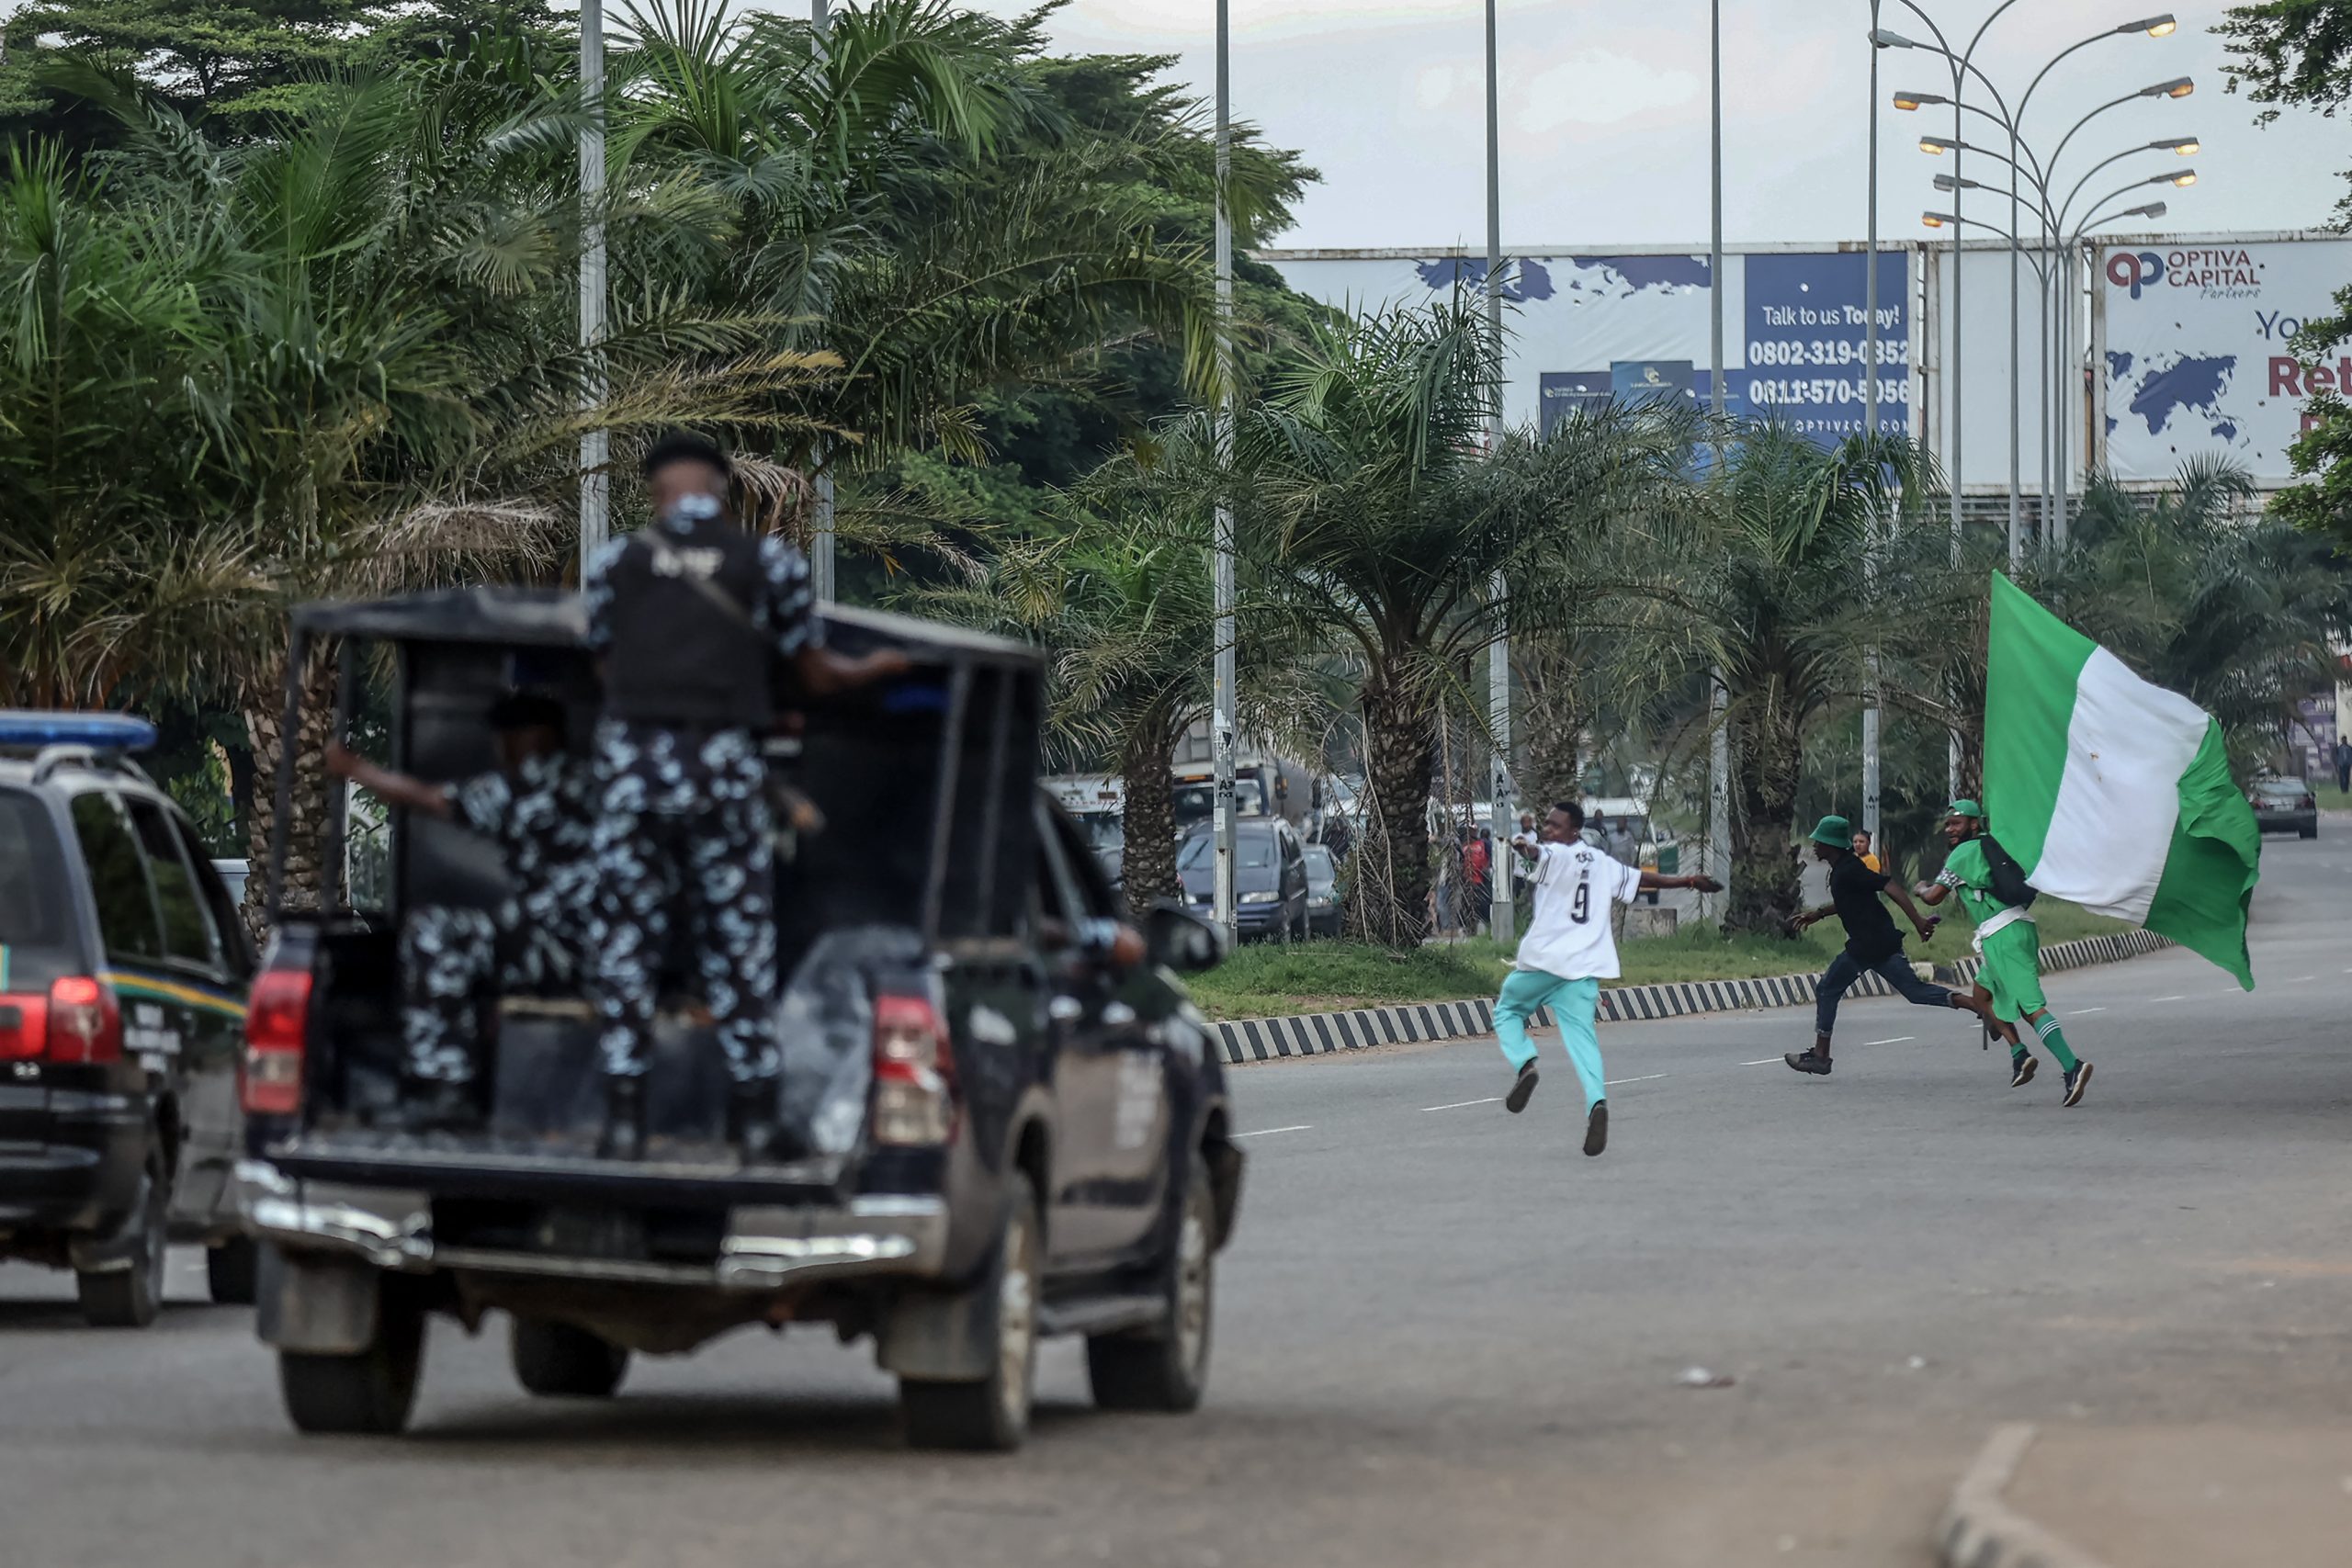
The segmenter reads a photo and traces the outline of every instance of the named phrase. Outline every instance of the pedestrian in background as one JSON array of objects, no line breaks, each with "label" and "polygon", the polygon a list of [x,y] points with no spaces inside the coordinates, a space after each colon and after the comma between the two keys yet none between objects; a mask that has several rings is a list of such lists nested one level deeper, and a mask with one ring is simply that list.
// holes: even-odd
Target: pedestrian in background
[{"label": "pedestrian in background", "polygon": [[1870,871],[1875,873],[1883,873],[1884,868],[1877,855],[1872,851],[1872,835],[1867,829],[1857,829],[1852,836],[1851,848],[1856,858]]},{"label": "pedestrian in background", "polygon": [[2333,749],[2332,757],[2339,793],[2352,794],[2352,738],[2339,737]]}]

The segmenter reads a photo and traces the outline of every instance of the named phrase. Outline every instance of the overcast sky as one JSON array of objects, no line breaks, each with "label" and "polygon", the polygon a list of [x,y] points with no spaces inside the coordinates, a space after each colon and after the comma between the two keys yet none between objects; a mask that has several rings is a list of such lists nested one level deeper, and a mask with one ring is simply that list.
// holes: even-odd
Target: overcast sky
[{"label": "overcast sky", "polygon": [[[1484,244],[1481,0],[1232,0],[1234,109],[1322,172],[1283,245],[1327,247]],[[1503,231],[1507,249],[1704,242],[1708,230],[1707,0],[1500,0]],[[2261,130],[2245,97],[2225,93],[2224,48],[2211,31],[2227,6],[2176,3],[2180,30],[2162,40],[2133,34],[2086,48],[2053,71],[2032,105],[2025,129],[2044,148],[2096,105],[2169,77],[2193,75],[2198,91],[2187,100],[2135,102],[2094,120],[2068,152],[2060,184],[2067,186],[2100,156],[2162,135],[2200,137],[2196,188],[2166,192],[2169,232],[2288,229],[2324,225],[2352,164],[2352,125],[2299,113]],[[1739,243],[1860,239],[1865,232],[1868,0],[1726,0],[1726,237]],[[1213,83],[1213,0],[1076,0],[1053,24],[1067,50],[1179,53],[1182,73],[1205,98]],[[2021,0],[1990,32],[1977,61],[2011,98],[2054,53],[2095,31],[2162,10],[2161,0]],[[1917,239],[1939,163],[1917,151],[1919,134],[1951,135],[1950,110],[1883,114],[1882,233]],[[1883,92],[1949,85],[1944,62],[1917,51],[1882,51]],[[1974,31],[1996,0],[1922,0],[1949,37]],[[2094,193],[2165,168],[2167,154],[2149,153],[2104,173]],[[1917,38],[1928,34],[1897,0],[1887,0],[1883,26]],[[972,0],[991,14],[1018,15],[1029,0]]]}]

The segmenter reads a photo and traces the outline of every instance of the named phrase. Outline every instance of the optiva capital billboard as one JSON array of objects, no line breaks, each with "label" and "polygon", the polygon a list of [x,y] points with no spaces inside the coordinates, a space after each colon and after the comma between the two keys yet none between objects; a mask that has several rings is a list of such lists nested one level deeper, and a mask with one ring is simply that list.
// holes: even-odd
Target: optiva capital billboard
[{"label": "optiva capital billboard", "polygon": [[2225,457],[2267,486],[2290,480],[2290,448],[2303,428],[2309,399],[2320,392],[2352,387],[2352,359],[2306,367],[2290,343],[2308,320],[2333,313],[2335,292],[2352,283],[2352,240],[2312,239],[2119,246],[2095,254],[2104,330],[2097,415],[2104,423],[2107,466],[2120,479],[2161,481],[2198,457]]}]

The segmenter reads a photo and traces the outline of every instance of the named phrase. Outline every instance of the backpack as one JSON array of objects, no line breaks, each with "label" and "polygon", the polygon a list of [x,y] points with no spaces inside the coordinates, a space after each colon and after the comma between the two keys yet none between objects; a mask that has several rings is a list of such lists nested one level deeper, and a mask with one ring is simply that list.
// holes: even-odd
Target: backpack
[{"label": "backpack", "polygon": [[1982,837],[1983,851],[1989,869],[1991,892],[2003,904],[2021,909],[2030,908],[2039,893],[2027,880],[2021,865],[1988,833]]}]

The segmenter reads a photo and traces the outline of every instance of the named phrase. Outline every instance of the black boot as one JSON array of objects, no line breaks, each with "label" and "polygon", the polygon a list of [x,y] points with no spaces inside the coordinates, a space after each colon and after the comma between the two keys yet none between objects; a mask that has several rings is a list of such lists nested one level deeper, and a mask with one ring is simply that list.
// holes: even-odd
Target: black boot
[{"label": "black boot", "polygon": [[780,1134],[777,1120],[777,1087],[773,1080],[763,1079],[735,1083],[729,1102],[728,1134],[747,1165],[768,1163],[777,1158]]},{"label": "black boot", "polygon": [[414,1130],[422,1132],[463,1130],[478,1126],[482,1119],[474,1086],[469,1080],[412,1079],[404,1086],[403,1096],[408,1123]]},{"label": "black boot", "polygon": [[647,1114],[643,1077],[637,1076],[607,1076],[606,1082],[606,1118],[596,1153],[600,1158],[636,1161],[643,1159],[647,1135]]}]

